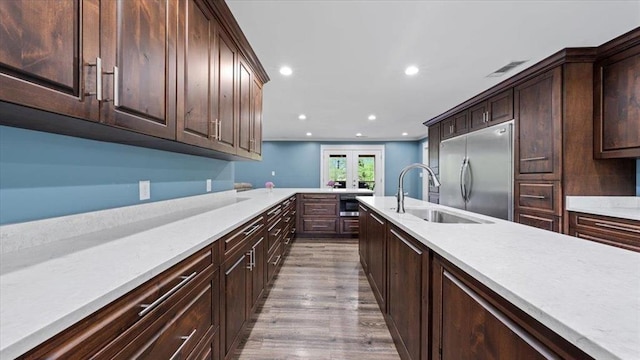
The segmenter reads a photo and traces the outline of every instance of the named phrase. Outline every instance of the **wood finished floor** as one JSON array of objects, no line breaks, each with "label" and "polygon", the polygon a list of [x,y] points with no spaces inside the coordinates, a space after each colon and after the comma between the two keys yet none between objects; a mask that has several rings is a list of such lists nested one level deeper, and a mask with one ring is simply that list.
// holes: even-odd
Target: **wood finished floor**
[{"label": "wood finished floor", "polygon": [[359,261],[357,240],[297,239],[293,244],[291,250],[274,282],[267,298],[261,300],[259,314],[253,316],[241,342],[234,355],[237,360],[272,359],[361,359],[384,360],[400,359]]}]

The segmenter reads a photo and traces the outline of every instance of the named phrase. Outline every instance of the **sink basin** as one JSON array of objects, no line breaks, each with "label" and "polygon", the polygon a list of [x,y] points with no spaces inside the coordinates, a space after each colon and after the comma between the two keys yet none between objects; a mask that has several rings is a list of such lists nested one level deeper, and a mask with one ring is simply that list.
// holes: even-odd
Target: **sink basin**
[{"label": "sink basin", "polygon": [[491,222],[475,218],[452,213],[444,211],[425,208],[405,208],[406,213],[408,213],[420,218],[426,221],[437,223],[460,224],[486,224]]}]

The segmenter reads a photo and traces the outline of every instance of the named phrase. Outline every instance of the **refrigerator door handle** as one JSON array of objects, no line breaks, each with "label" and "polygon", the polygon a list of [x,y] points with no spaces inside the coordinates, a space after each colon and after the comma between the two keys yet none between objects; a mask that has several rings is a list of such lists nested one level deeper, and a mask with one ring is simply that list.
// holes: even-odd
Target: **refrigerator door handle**
[{"label": "refrigerator door handle", "polygon": [[460,187],[461,196],[462,196],[464,202],[467,202],[466,194],[466,190],[464,178],[465,168],[466,166],[467,158],[465,157],[462,162],[460,170],[460,177],[459,181]]},{"label": "refrigerator door handle", "polygon": [[469,202],[471,196],[472,190],[472,186],[473,182],[472,177],[472,171],[471,167],[470,160],[469,158],[465,158],[465,161],[463,171],[463,178],[465,190],[465,202]]}]

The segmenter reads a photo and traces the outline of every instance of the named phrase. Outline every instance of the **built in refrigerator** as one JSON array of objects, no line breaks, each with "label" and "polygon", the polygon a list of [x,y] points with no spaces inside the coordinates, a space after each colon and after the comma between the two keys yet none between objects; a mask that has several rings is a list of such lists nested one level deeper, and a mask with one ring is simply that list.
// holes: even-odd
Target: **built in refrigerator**
[{"label": "built in refrigerator", "polygon": [[507,220],[513,220],[513,121],[510,121],[440,142],[440,149],[439,170],[441,183],[440,190],[440,204]]}]

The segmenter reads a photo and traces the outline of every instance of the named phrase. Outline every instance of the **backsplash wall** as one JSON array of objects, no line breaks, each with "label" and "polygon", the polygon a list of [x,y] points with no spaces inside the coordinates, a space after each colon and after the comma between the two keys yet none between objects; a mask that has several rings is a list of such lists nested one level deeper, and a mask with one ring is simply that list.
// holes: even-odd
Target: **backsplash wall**
[{"label": "backsplash wall", "polygon": [[[262,162],[235,162],[235,178],[237,182],[249,182],[256,188],[263,188],[266,181],[273,181],[277,187],[310,188],[320,188],[320,156],[322,144],[354,144],[354,142],[323,142],[301,141],[263,141]],[[419,142],[413,141],[397,142],[362,142],[369,145],[385,144],[385,195],[390,196],[396,193],[397,187],[397,179],[400,171],[404,166],[416,162],[420,162],[421,154],[421,146]],[[408,173],[405,179],[405,190],[409,192],[411,197],[421,198],[421,187],[419,171]],[[270,175],[272,171],[276,172],[275,176]]]},{"label": "backsplash wall", "polygon": [[[132,146],[103,142],[9,127],[0,126],[0,224],[14,223],[137,204],[202,194],[206,193],[206,179],[212,179],[213,192],[233,189],[234,166],[231,162]],[[151,180],[151,200],[140,201],[138,184],[140,180]]]}]

